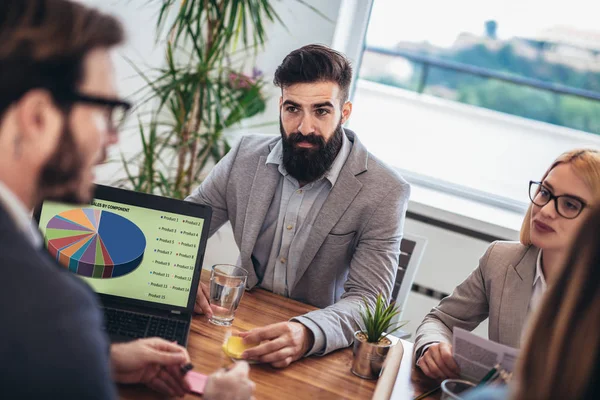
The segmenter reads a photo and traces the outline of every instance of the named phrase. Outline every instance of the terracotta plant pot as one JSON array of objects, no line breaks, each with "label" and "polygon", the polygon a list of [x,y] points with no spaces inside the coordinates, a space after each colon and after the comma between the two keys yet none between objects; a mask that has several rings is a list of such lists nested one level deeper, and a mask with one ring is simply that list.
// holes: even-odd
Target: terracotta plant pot
[{"label": "terracotta plant pot", "polygon": [[378,379],[381,373],[385,359],[390,349],[393,345],[391,340],[387,338],[382,339],[377,343],[368,343],[366,334],[361,331],[357,331],[354,335],[353,355],[354,355],[351,371],[354,374],[365,379]]}]

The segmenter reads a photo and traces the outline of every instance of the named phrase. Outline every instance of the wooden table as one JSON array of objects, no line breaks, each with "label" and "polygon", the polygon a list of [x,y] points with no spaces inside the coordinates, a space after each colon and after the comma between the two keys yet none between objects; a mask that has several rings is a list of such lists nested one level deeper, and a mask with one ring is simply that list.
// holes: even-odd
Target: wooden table
[{"label": "wooden table", "polygon": [[[413,397],[429,391],[434,388],[439,386],[440,382],[437,382],[429,378],[422,373],[417,367],[411,366],[410,385],[413,391]],[[438,390],[435,394],[427,397],[424,399],[431,400],[437,400],[441,398],[441,392]]]},{"label": "wooden table", "polygon": [[[255,396],[258,400],[267,399],[368,399],[372,397],[377,381],[361,379],[350,372],[352,361],[352,348],[346,348],[331,353],[324,357],[310,357],[302,359],[283,369],[276,369],[264,364],[251,365],[250,377],[256,384]],[[316,308],[260,289],[255,289],[244,294],[233,322],[233,329],[246,330],[288,320]],[[199,315],[194,317],[188,342],[188,350],[196,371],[209,374],[222,367],[228,366],[232,362],[222,351],[221,347],[230,328],[220,327],[210,324],[205,316]],[[141,386],[120,386],[119,391],[121,399],[161,399],[165,397]],[[405,372],[405,382],[412,388],[408,374]],[[197,400],[198,396],[188,395],[184,399]],[[410,358],[410,352],[405,352],[403,359]],[[207,274],[203,271],[202,281],[207,280]],[[420,385],[415,392],[420,393]]]}]

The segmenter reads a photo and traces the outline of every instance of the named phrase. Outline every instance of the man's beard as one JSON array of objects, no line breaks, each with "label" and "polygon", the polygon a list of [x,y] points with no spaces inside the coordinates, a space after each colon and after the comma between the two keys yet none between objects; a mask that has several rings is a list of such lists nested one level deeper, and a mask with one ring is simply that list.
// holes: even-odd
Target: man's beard
[{"label": "man's beard", "polygon": [[[43,168],[40,176],[39,185],[39,194],[42,200],[49,200],[77,204],[88,203],[91,199],[91,193],[82,193],[82,174],[84,171],[85,163],[74,140],[71,130],[66,122],[64,130],[57,149]],[[64,121],[68,121],[67,115]]]},{"label": "man's beard", "polygon": [[[298,181],[305,183],[312,182],[322,177],[331,167],[342,145],[343,129],[340,121],[337,126],[332,137],[326,142],[323,137],[314,134],[304,135],[299,132],[294,132],[287,135],[284,130],[283,125],[280,118],[280,130],[282,138],[283,152],[283,164],[287,172]],[[312,143],[316,147],[310,148],[301,148],[294,145],[300,142]]]}]

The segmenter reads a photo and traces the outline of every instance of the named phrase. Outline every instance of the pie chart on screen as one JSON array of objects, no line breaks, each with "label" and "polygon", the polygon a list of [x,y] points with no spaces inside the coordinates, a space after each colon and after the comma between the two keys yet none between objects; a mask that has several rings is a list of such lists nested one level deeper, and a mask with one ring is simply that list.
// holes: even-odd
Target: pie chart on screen
[{"label": "pie chart on screen", "polygon": [[49,252],[58,262],[72,272],[82,276],[99,279],[120,277],[134,271],[141,264],[146,246],[146,238],[138,226],[126,218],[111,212],[89,208],[81,208],[66,211],[54,216],[48,223],[46,227],[46,241]]}]

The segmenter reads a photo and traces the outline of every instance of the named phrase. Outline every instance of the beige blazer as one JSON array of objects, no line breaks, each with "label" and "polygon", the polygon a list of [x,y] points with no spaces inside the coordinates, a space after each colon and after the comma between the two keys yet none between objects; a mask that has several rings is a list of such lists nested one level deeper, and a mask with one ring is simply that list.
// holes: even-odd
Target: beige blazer
[{"label": "beige blazer", "polygon": [[484,320],[489,317],[489,339],[513,347],[519,347],[533,289],[537,258],[539,249],[534,246],[525,246],[517,242],[498,241],[491,244],[480,260],[479,265],[456,289],[427,315],[417,330],[414,349],[419,354],[423,346],[432,342],[452,342],[452,331],[455,326],[468,330],[473,330]]}]

